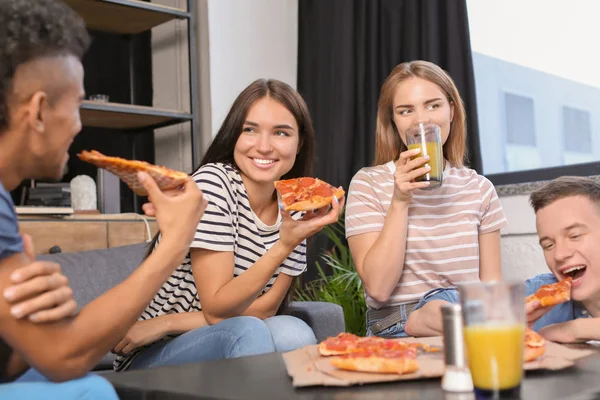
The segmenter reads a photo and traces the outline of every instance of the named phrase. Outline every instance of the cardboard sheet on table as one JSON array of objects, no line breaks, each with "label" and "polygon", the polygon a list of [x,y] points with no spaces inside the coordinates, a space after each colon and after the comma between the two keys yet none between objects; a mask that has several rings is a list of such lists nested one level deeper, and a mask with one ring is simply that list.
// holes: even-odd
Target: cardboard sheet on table
[{"label": "cardboard sheet on table", "polygon": [[[444,371],[443,352],[427,353],[419,354],[418,359],[420,367],[418,372],[403,375],[389,374],[365,373],[340,370],[332,366],[329,362],[328,357],[323,357],[319,353],[317,344],[283,354],[288,375],[292,378],[294,387],[315,386],[344,386],[359,385],[371,383],[434,378],[439,378],[443,376]],[[547,341],[545,355],[539,359],[525,364],[524,370],[560,370],[573,365],[575,360],[593,354],[595,350],[571,348]],[[431,338],[407,338],[402,340],[428,344],[434,346],[442,346],[442,337],[433,337]]]}]

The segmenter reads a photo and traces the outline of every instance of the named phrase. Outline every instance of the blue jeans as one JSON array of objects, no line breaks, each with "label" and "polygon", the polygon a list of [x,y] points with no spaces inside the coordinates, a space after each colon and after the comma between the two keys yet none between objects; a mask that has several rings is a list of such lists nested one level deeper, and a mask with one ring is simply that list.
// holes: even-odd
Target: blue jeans
[{"label": "blue jeans", "polygon": [[276,351],[281,352],[291,351],[309,345],[313,345],[318,342],[311,328],[302,320],[293,316],[281,315],[268,318],[263,321],[270,333],[275,346]]},{"label": "blue jeans", "polygon": [[138,369],[181,364],[202,361],[231,358],[268,353],[278,351],[289,351],[310,344],[315,344],[316,340],[311,328],[298,318],[287,316],[277,316],[269,318],[263,321],[258,318],[244,316],[227,319],[214,325],[207,325],[185,333],[171,340],[157,342],[137,355],[130,365],[130,369]]},{"label": "blue jeans", "polygon": [[76,400],[118,400],[118,396],[109,381],[97,375],[89,374],[81,378],[61,383],[55,383],[50,381],[34,369],[31,369],[14,382],[0,385],[0,399],[38,400],[36,399]]}]

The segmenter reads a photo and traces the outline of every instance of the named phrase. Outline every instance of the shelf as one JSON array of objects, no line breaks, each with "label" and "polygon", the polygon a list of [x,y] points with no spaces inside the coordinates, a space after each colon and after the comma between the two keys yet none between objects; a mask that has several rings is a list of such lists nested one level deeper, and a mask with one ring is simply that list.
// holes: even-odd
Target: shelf
[{"label": "shelf", "polygon": [[83,102],[80,112],[82,123],[84,127],[94,127],[118,129],[152,129],[175,124],[192,120],[193,116],[189,113],[178,111],[167,110],[144,106],[133,105],[114,103],[90,101],[87,100]]},{"label": "shelf", "polygon": [[168,21],[179,18],[189,18],[190,14],[184,10],[180,9],[137,0],[64,0],[67,4],[83,17],[89,29],[122,34],[135,34],[143,32]]}]

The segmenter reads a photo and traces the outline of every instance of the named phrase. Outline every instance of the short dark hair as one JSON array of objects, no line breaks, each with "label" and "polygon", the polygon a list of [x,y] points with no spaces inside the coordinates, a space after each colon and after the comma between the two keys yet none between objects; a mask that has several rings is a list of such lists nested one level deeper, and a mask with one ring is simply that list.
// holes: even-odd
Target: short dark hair
[{"label": "short dark hair", "polygon": [[41,57],[72,55],[81,59],[89,45],[90,39],[83,19],[73,10],[60,0],[0,0],[0,133],[8,127],[9,110],[7,105],[12,89],[13,79],[18,66]]},{"label": "short dark hair", "polygon": [[560,199],[573,196],[583,196],[600,206],[600,183],[597,182],[587,177],[573,176],[565,176],[554,179],[539,189],[531,193],[530,198],[530,203],[536,213],[541,209]]},{"label": "short dark hair", "polygon": [[311,117],[307,106],[301,95],[289,85],[276,79],[258,79],[252,83],[241,92],[235,100],[215,137],[206,152],[198,168],[206,164],[220,162],[237,168],[234,159],[234,151],[235,145],[242,131],[243,125],[250,109],[257,100],[268,97],[282,104],[294,117],[298,125],[300,140],[300,148],[293,167],[282,179],[288,179],[312,175],[314,159],[315,135]]}]

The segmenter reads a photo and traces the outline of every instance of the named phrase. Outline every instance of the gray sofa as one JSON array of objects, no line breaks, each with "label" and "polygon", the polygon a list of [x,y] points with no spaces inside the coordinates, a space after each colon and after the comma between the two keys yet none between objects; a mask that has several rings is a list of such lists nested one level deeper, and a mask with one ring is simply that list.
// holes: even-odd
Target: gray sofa
[{"label": "gray sofa", "polygon": [[[63,273],[69,278],[70,285],[73,289],[75,299],[81,308],[88,303],[125,279],[142,262],[146,249],[146,242],[134,245],[82,252],[39,255],[38,259],[54,261],[61,265]],[[292,315],[302,319],[312,328],[319,341],[344,331],[345,327],[342,308],[338,305],[324,302],[292,302],[283,314]],[[115,356],[109,352],[97,366],[96,370],[110,369]]]}]

